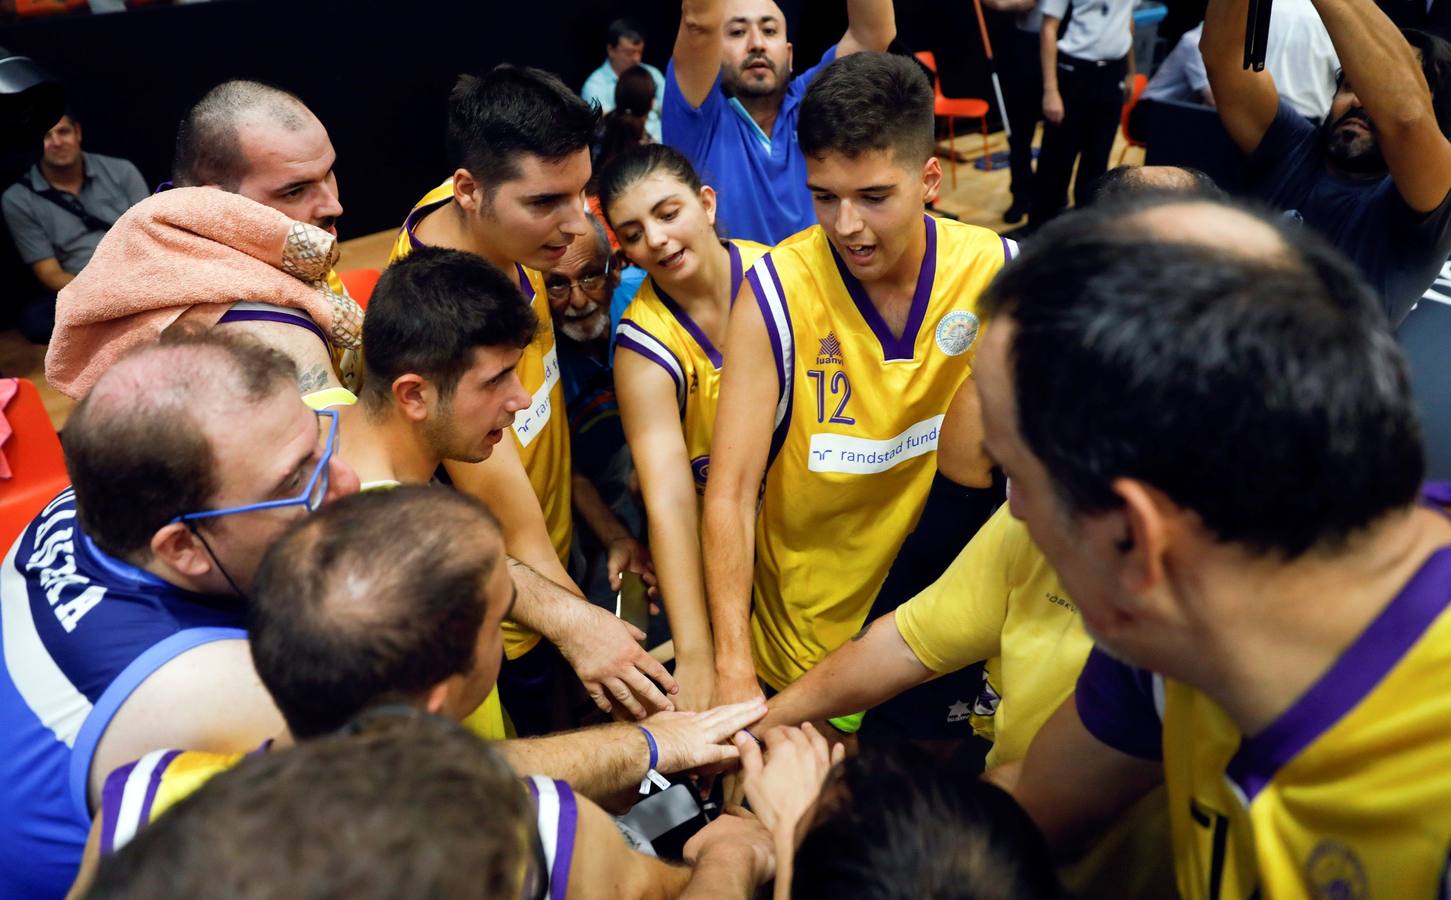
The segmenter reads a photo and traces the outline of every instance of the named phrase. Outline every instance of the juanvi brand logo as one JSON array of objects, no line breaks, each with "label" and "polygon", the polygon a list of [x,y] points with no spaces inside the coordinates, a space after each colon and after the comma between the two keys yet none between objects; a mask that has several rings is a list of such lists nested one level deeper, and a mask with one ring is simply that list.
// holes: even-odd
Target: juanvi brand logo
[{"label": "juanvi brand logo", "polygon": [[816,365],[842,365],[844,361],[841,356],[841,347],[839,341],[833,332],[829,332],[827,336],[819,340],[819,354],[816,361]]}]

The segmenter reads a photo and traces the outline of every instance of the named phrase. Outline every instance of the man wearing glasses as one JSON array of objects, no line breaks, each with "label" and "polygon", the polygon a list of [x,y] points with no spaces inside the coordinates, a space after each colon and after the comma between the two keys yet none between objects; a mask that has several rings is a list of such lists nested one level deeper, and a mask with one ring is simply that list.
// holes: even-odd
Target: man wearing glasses
[{"label": "man wearing glasses", "polygon": [[357,476],[338,458],[336,414],[315,412],[301,402],[294,363],[274,349],[213,334],[181,335],[126,356],[104,374],[67,423],[65,446],[71,484],[20,534],[0,569],[0,631],[5,655],[0,680],[0,896],[60,896],[74,877],[102,780],[114,768],[160,747],[177,746],[231,753],[250,749],[282,727],[280,716],[255,676],[244,633],[247,594],[264,551],[288,525],[330,500],[358,490]]},{"label": "man wearing glasses", "polygon": [[[638,526],[641,518],[628,487],[632,470],[614,389],[610,338],[634,290],[621,288],[622,273],[619,260],[613,257],[604,228],[592,214],[587,214],[591,229],[573,240],[557,266],[544,276],[545,290],[555,328],[571,439],[573,508],[598,541],[597,548],[585,542],[586,548],[603,552],[609,591],[619,591],[623,571],[635,572],[653,586],[656,580],[649,551],[621,517]],[[606,586],[581,582],[592,597]],[[639,278],[630,279],[635,288]]]}]

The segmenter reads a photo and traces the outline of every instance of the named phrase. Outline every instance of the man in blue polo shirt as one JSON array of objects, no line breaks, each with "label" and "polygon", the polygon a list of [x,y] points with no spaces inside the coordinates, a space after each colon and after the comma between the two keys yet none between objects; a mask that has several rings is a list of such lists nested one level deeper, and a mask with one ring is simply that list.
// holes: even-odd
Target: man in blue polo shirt
[{"label": "man in blue polo shirt", "polygon": [[815,74],[835,59],[860,51],[885,52],[896,33],[892,0],[848,0],[848,32],[815,66],[792,79],[792,45],[787,41],[785,17],[773,0],[684,0],[680,28],[667,72],[662,121],[664,142],[684,152],[707,183],[718,186],[719,222],[728,236],[772,244],[816,223],[802,155],[795,133],[799,104]]},{"label": "man in blue polo shirt", "polygon": [[154,749],[175,746],[223,753],[248,751],[282,729],[282,720],[254,672],[243,628],[247,592],[263,553],[288,524],[317,506],[359,487],[353,471],[333,455],[337,424],[332,412],[316,413],[300,400],[295,365],[279,351],[209,332],[148,346],[120,360],[104,374],[68,421],[65,448],[72,485],[55,498],[11,545],[0,569],[0,629],[4,666],[0,670],[0,897],[63,897],[79,864],[101,783],[111,770]]}]

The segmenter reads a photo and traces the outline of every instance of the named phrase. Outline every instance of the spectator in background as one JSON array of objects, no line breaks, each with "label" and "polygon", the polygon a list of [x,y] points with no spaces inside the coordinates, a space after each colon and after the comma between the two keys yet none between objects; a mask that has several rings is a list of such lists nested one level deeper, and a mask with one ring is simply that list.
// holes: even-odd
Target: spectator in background
[{"label": "spectator in background", "polygon": [[44,295],[23,305],[20,311],[20,330],[32,343],[47,343],[54,325],[55,295],[87,264],[104,234],[121,214],[149,193],[139,170],[127,160],[82,151],[82,124],[69,111],[44,135],[41,160],[2,194],[3,215],[22,262],[28,265],[44,290]]},{"label": "spectator in background", "polygon": [[641,67],[652,79],[652,103],[645,115],[645,130],[655,142],[662,140],[659,110],[663,103],[665,80],[659,69],[642,62],[645,43],[644,32],[629,19],[618,19],[610,23],[608,29],[607,60],[587,78],[581,90],[582,99],[599,105],[601,111],[608,114],[615,110],[620,101],[616,85],[628,71]]},{"label": "spectator in background", "polygon": [[599,171],[612,159],[630,148],[658,141],[658,135],[650,134],[647,127],[649,118],[655,116],[656,85],[651,74],[644,66],[635,66],[621,75],[616,84],[614,92],[615,106],[602,120],[600,129],[601,137],[594,150],[594,170]]},{"label": "spectator in background", "polygon": [[800,76],[793,79],[792,46],[787,39],[785,15],[773,0],[685,0],[671,63],[662,115],[666,142],[683,153],[702,177],[725,189],[719,207],[719,218],[724,234],[770,245],[817,223],[806,181],[806,163],[795,134],[800,104],[813,78],[833,61],[862,50],[885,52],[897,33],[892,0],[847,0],[848,28],[841,40]]},{"label": "spectator in background", "polygon": [[990,8],[1014,14],[1014,25],[1010,40],[998,48],[998,57],[1004,76],[1003,90],[1007,118],[1012,131],[1009,141],[1012,202],[1002,219],[1006,224],[1018,224],[1030,210],[1033,194],[1033,147],[1037,126],[1042,117],[1042,71],[1039,54],[1042,13],[1035,0],[983,0]]},{"label": "spectator in background", "polygon": [[1242,61],[1248,0],[1210,0],[1201,46],[1222,122],[1235,143],[1247,156],[1250,189],[1270,204],[1287,211],[1323,233],[1356,264],[1376,291],[1393,326],[1403,319],[1436,276],[1451,250],[1451,75],[1451,44],[1421,31],[1401,31],[1369,0],[1316,0],[1315,5],[1344,67],[1330,111],[1318,128],[1278,95],[1276,79],[1268,72],[1245,70]]}]

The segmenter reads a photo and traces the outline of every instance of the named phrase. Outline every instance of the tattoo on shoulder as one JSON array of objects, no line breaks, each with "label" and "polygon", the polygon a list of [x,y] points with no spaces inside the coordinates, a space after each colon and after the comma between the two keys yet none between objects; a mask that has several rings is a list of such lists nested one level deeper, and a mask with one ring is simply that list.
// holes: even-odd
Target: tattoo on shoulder
[{"label": "tattoo on shoulder", "polygon": [[321,365],[315,365],[300,373],[298,380],[301,393],[306,394],[320,390],[327,387],[329,380],[329,372],[327,368]]}]

